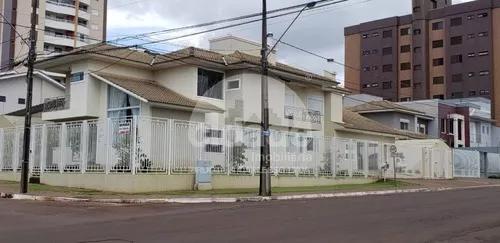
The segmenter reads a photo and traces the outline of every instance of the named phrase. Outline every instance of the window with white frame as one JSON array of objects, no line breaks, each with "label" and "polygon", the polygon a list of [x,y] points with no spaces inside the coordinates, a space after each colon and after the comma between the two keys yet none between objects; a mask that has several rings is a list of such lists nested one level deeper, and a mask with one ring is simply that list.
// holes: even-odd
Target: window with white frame
[{"label": "window with white frame", "polygon": [[108,86],[108,118],[126,118],[139,115],[140,111],[140,101],[134,97],[112,86]]},{"label": "window with white frame", "polygon": [[287,106],[294,107],[295,105],[296,94],[295,93],[293,90],[287,88],[285,92],[285,105]]},{"label": "window with white frame", "polygon": [[419,124],[418,130],[419,128],[419,133],[423,134],[427,134],[427,129],[425,124]]},{"label": "window with white frame", "polygon": [[199,68],[198,71],[197,92],[198,96],[199,96],[223,100],[223,85],[224,73],[203,69]]},{"label": "window with white frame", "polygon": [[400,130],[403,130],[408,131],[409,129],[409,127],[410,121],[405,119],[400,119]]},{"label": "window with white frame", "polygon": [[323,97],[317,96],[309,96],[307,99],[307,106],[309,111],[317,112],[321,114],[323,113],[323,104],[324,102]]},{"label": "window with white frame", "polygon": [[236,90],[240,89],[240,80],[231,80],[233,81],[228,81],[227,84],[227,90]]},{"label": "window with white frame", "polygon": [[84,80],[84,72],[75,72],[77,73],[72,73],[70,77],[70,82],[76,82]]}]

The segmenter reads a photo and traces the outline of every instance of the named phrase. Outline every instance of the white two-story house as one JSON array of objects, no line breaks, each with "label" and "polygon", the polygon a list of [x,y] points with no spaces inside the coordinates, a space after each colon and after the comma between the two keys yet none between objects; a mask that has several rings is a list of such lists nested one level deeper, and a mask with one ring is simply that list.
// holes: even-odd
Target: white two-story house
[{"label": "white two-story house", "polygon": [[[105,159],[100,152],[99,139],[107,140],[107,146],[124,134],[132,134],[137,130],[129,128],[135,124],[142,129],[138,142],[148,153],[157,156],[168,156],[164,154],[158,155],[168,141],[173,136],[177,146],[187,148],[200,140],[199,134],[194,132],[180,133],[200,124],[208,128],[201,136],[205,148],[188,149],[184,155],[174,155],[173,159],[178,165],[179,170],[191,168],[198,153],[211,152],[205,157],[216,162],[224,160],[222,141],[228,138],[219,131],[226,126],[243,127],[229,137],[233,142],[242,138],[254,153],[249,159],[257,162],[261,115],[261,88],[260,59],[255,52],[259,44],[233,37],[212,40],[212,51],[192,47],[165,54],[153,53],[145,50],[129,49],[108,45],[89,46],[66,55],[44,59],[37,62],[37,68],[66,74],[69,80],[66,90],[66,104],[45,111],[42,115],[42,120],[69,123],[85,121],[95,125],[89,125],[88,138],[97,137],[98,142],[92,144],[86,159],[93,163]],[[318,138],[334,136],[326,133],[326,125],[343,123],[342,97],[349,92],[339,86],[335,80],[277,62],[274,54],[270,56],[269,95],[270,124],[273,131],[271,140],[277,146],[282,145],[283,155],[307,151],[319,153],[323,146]],[[107,120],[112,133],[105,136],[97,135],[102,128],[102,120]],[[273,163],[277,166],[293,167],[293,165]],[[172,121],[173,124],[162,123],[162,119]],[[161,134],[163,141],[154,140]],[[118,164],[127,160],[117,158]],[[283,157],[283,163],[291,160]],[[141,119],[136,124],[133,119]],[[188,159],[189,165],[184,165]]]}]

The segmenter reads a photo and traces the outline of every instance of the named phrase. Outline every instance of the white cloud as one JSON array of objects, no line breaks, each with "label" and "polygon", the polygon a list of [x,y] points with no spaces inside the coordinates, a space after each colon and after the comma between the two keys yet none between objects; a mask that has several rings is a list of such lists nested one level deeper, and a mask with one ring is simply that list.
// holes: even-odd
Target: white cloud
[{"label": "white cloud", "polygon": [[[200,23],[253,13],[260,11],[260,1],[239,0],[130,0],[126,2],[122,0],[110,0],[111,9],[109,13],[108,28],[111,37],[118,35],[134,34]],[[411,13],[411,0],[350,0],[348,2],[304,13],[283,40],[324,56],[341,61],[344,59],[344,27],[372,20],[401,15],[405,15]],[[172,43],[159,45],[161,49],[175,49],[185,46],[195,46],[204,48],[208,47],[208,39],[230,34],[254,40],[260,40],[260,22],[248,25],[172,41]],[[343,77],[344,67],[327,63],[323,60],[290,48],[279,46],[278,53],[280,60],[285,60],[289,63],[321,74],[323,70],[336,71],[341,79]],[[278,37],[294,16],[270,20],[269,31]],[[269,0],[270,9],[274,9],[306,2],[309,0]],[[173,33],[154,37],[158,39],[167,38],[193,32],[193,30]],[[472,0],[455,0],[454,3],[467,2]]]},{"label": "white cloud", "polygon": [[[116,29],[139,28],[165,28],[173,25],[171,21],[163,18],[156,12],[148,12],[139,14],[121,10],[116,10],[110,9],[108,15],[109,13],[108,24],[108,29]],[[123,30],[125,35],[126,31],[127,30]]]}]

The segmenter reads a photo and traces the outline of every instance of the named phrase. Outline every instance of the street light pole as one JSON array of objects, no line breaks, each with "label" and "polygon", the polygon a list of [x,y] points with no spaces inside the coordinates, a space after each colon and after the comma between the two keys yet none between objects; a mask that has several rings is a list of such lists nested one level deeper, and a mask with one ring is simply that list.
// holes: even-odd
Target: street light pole
[{"label": "street light pole", "polygon": [[270,148],[269,139],[270,135],[269,126],[269,108],[268,85],[268,47],[267,40],[268,36],[267,29],[267,4],[266,0],[263,0],[262,7],[262,39],[261,62],[261,113],[261,149],[260,172],[260,179],[259,196],[271,196],[271,185],[270,162]]},{"label": "street light pole", "polygon": [[37,34],[36,30],[37,18],[37,7],[38,0],[32,0],[31,26],[30,37],[30,44],[28,56],[28,60],[27,67],[28,65],[27,76],[27,89],[24,132],[23,151],[21,172],[20,193],[28,193],[29,173],[29,161],[30,149],[31,127],[31,118],[33,82],[34,64],[36,60],[36,48]]}]

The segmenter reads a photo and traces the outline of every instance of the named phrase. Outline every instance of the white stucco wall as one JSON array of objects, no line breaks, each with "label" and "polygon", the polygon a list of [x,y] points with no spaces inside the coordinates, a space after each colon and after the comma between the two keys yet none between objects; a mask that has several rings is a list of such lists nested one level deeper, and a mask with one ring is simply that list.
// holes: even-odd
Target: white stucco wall
[{"label": "white stucco wall", "polygon": [[[194,66],[185,65],[179,67],[156,71],[154,74],[154,80],[178,93],[179,93],[189,98],[211,104],[223,109],[225,108],[225,104],[224,100],[217,99],[200,96],[198,96],[197,91],[198,71],[198,67]],[[205,69],[224,73],[224,71],[213,69],[202,68]],[[224,84],[223,91],[223,95],[226,88]]]},{"label": "white stucco wall", "polygon": [[[285,106],[291,106],[305,111],[308,107],[308,97],[317,97],[323,100],[322,113],[324,116],[326,107],[325,103],[325,92],[318,87],[314,87],[303,84],[289,84],[273,77],[269,77],[269,101],[270,123],[272,126],[285,127],[307,130],[315,130],[319,131],[324,129],[325,118],[323,116],[321,120],[321,124],[317,124],[297,119],[293,120],[285,119]],[[256,123],[260,123],[261,119],[261,77],[259,73],[245,72],[239,77],[241,90],[225,92],[229,94],[226,101],[228,106],[233,106],[237,99],[243,101],[243,110],[241,113],[243,122]],[[293,104],[286,104],[286,93],[294,94]]]},{"label": "white stucco wall", "polygon": [[[10,78],[0,79],[0,96],[6,96],[6,102],[0,102],[0,114],[4,114],[19,110],[25,108],[25,104],[18,104],[18,99],[21,98],[26,99],[26,91],[27,87],[26,82],[26,78],[23,74],[22,76]],[[64,89],[53,84],[46,80],[41,78],[37,75],[35,75],[33,85],[33,105],[37,105],[43,103],[46,98],[57,97],[64,95]]]}]

